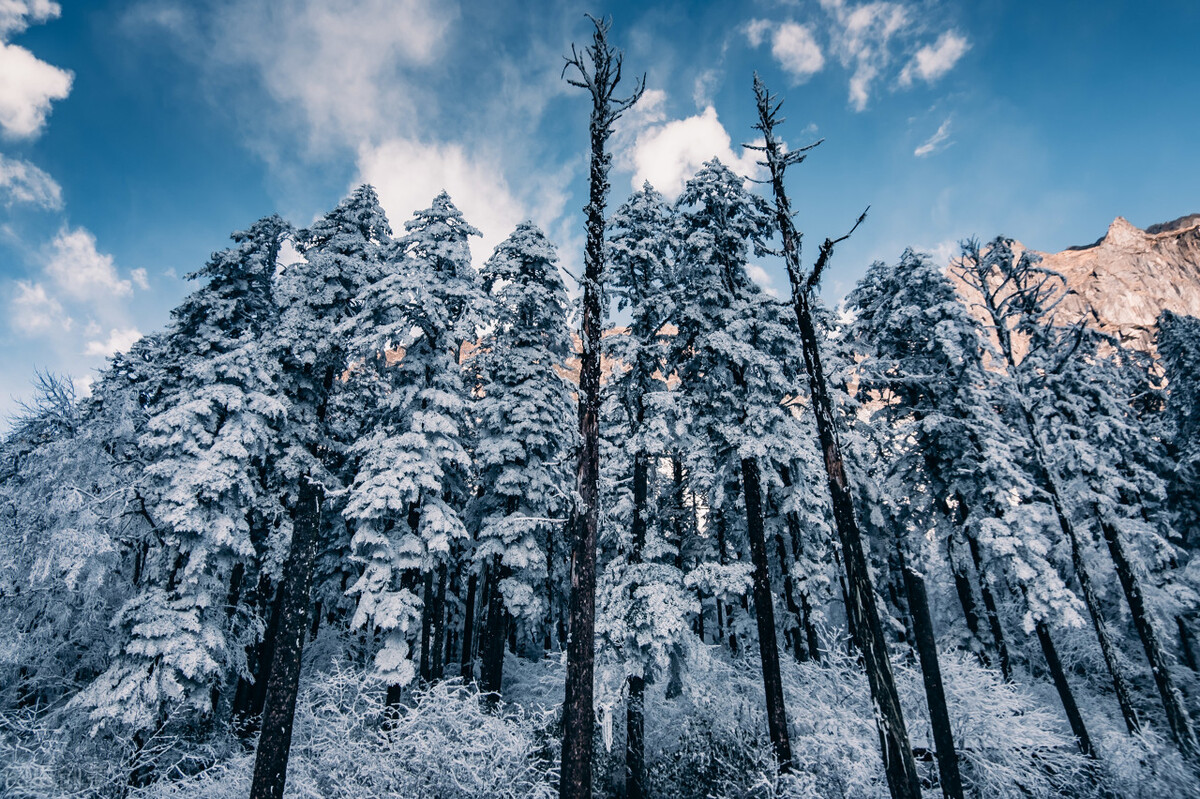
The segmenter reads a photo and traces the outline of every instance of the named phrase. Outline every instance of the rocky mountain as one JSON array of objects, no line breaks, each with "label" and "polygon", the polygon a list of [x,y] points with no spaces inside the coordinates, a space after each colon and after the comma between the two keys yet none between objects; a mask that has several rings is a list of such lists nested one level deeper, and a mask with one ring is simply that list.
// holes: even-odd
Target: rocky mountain
[{"label": "rocky mountain", "polygon": [[1092,244],[1051,254],[1043,253],[1043,265],[1063,274],[1074,294],[1066,299],[1061,307],[1068,320],[1085,319],[1089,325],[1118,336],[1127,346],[1152,351],[1156,317],[1164,309],[1200,317],[1200,214],[1193,214],[1141,230],[1120,216],[1112,222],[1105,236]]}]

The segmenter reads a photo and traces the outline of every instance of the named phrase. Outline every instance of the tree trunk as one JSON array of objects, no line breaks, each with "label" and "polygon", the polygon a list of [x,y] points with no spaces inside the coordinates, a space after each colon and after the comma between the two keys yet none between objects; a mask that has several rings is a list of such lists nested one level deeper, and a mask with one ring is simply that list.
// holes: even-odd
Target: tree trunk
[{"label": "tree trunk", "polygon": [[424,683],[429,683],[432,679],[432,667],[431,636],[433,623],[434,587],[434,571],[425,571],[424,578],[422,618],[419,669],[420,680]]},{"label": "tree trunk", "polygon": [[781,678],[773,605],[773,595],[766,547],[761,497],[760,475],[757,460],[745,457],[741,462],[748,534],[754,571],[753,576],[753,591],[769,732],[780,771],[786,773],[792,769],[792,757]]},{"label": "tree trunk", "polygon": [[832,405],[820,362],[819,343],[807,293],[801,292],[793,297],[801,333],[819,439],[826,468],[836,527],[841,540],[847,583],[849,614],[854,620],[855,638],[862,653],[874,703],[889,788],[893,799],[921,799],[920,783],[891,667],[859,528],[855,517],[852,498],[845,471],[832,413]]},{"label": "tree trunk", "polygon": [[966,565],[960,562],[957,556],[954,541],[956,533],[952,533],[947,539],[947,557],[950,567],[957,597],[965,619],[970,636],[971,647],[985,668],[989,668],[991,664],[980,631],[980,617]]},{"label": "tree trunk", "polygon": [[945,799],[963,799],[964,793],[941,674],[935,634],[923,576],[907,563],[901,545],[898,541],[898,554],[904,579],[916,647],[921,666],[942,790]]},{"label": "tree trunk", "polygon": [[247,648],[247,668],[252,677],[239,676],[232,707],[232,714],[240,736],[245,740],[253,736],[259,729],[259,720],[265,700],[267,677],[278,632],[279,616],[279,592],[272,590],[270,579],[264,573],[258,580],[257,598],[260,612],[265,616],[266,624],[262,638]]},{"label": "tree trunk", "polygon": [[262,722],[262,731],[257,748],[250,799],[283,799],[295,707],[297,700],[304,636],[306,630],[313,569],[319,537],[323,490],[306,478],[301,478],[293,521],[291,549],[285,564],[277,611],[279,620],[274,653],[270,660]]},{"label": "tree trunk", "polygon": [[1093,748],[1081,715],[1045,621],[1038,621],[1036,627],[1037,635],[1045,658],[1068,720],[1081,752],[1088,757],[1095,757]]},{"label": "tree trunk", "polygon": [[441,680],[444,676],[444,665],[443,656],[445,648],[445,606],[447,575],[447,565],[443,563],[438,565],[437,569],[432,617],[433,632],[432,641],[430,672],[430,680]]},{"label": "tree trunk", "polygon": [[802,631],[804,623],[801,610],[795,599],[795,594],[792,576],[788,561],[788,554],[785,540],[781,531],[777,531],[775,538],[778,559],[783,580],[785,603],[788,611],[792,618],[792,622],[786,634],[794,656],[798,662],[806,662],[810,657]]},{"label": "tree trunk", "polygon": [[793,224],[793,215],[783,182],[787,159],[773,135],[775,116],[769,96],[756,78],[756,95],[775,204],[776,221],[781,231],[783,250],[799,330],[820,447],[826,469],[835,524],[843,550],[847,583],[848,613],[863,660],[872,695],[890,793],[893,799],[921,799],[921,788],[887,650],[845,469],[832,411],[832,404],[820,357],[820,346],[810,303],[824,266],[833,251],[834,242],[827,239],[817,263],[807,278],[802,277],[799,238]]},{"label": "tree trunk", "polygon": [[980,592],[985,609],[994,645],[996,649],[1003,680],[1007,683],[1013,682],[1011,663],[995,597],[988,583],[986,574],[984,570],[978,542],[974,535],[968,533],[967,538],[969,551],[978,577]]},{"label": "tree trunk", "polygon": [[473,567],[468,578],[468,584],[462,640],[461,667],[461,675],[464,683],[474,682],[474,655],[473,651],[474,641],[475,611],[478,575]]},{"label": "tree trunk", "polygon": [[1176,615],[1176,623],[1180,642],[1180,646],[1183,653],[1185,662],[1193,672],[1200,672],[1200,664],[1197,659],[1191,633],[1187,626],[1186,622],[1182,615]]},{"label": "tree trunk", "polygon": [[1177,745],[1186,756],[1196,758],[1199,752],[1192,722],[1170,672],[1170,664],[1160,643],[1137,576],[1126,552],[1118,530],[1097,508],[1097,516],[1112,558],[1138,633],[1143,645],[1167,718],[1172,735]]},{"label": "tree trunk", "polygon": [[503,667],[507,634],[507,612],[504,606],[500,582],[506,575],[507,567],[503,566],[500,556],[494,556],[488,572],[487,609],[484,632],[481,641],[480,689],[488,695],[490,702],[494,703],[499,697],[502,687]]},{"label": "tree trunk", "polygon": [[[626,775],[625,785],[626,799],[643,799],[645,777],[644,764],[644,674],[631,674],[628,680],[629,693],[626,717],[626,749],[625,753]],[[646,535],[647,520],[646,516],[648,492],[648,465],[645,453],[637,452],[634,457],[633,470],[633,497],[631,564],[641,564]],[[630,586],[631,595],[636,595],[638,586],[635,580]],[[639,660],[639,668],[645,668],[644,655]],[[639,427],[641,420],[641,408],[637,412]]]},{"label": "tree trunk", "polygon": [[629,694],[627,702],[626,733],[626,768],[625,795],[626,799],[645,799],[644,730],[644,692],[645,682],[643,676],[631,675],[628,681]]}]

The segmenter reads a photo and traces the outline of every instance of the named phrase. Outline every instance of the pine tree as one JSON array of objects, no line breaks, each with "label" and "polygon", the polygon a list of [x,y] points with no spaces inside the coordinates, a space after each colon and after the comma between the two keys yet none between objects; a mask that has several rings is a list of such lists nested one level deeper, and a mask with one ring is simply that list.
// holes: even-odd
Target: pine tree
[{"label": "pine tree", "polygon": [[684,589],[678,531],[670,526],[656,474],[659,465],[675,453],[675,431],[679,415],[665,375],[668,337],[663,333],[672,312],[670,290],[673,280],[673,211],[664,198],[647,183],[616,211],[610,221],[611,278],[608,287],[617,300],[617,309],[631,315],[628,327],[605,339],[606,354],[615,364],[604,392],[612,404],[609,432],[624,468],[605,483],[631,487],[627,502],[606,501],[606,526],[620,530],[619,556],[609,561],[602,579],[598,633],[620,660],[619,669],[629,690],[626,702],[626,796],[630,799],[645,797],[644,696],[646,683],[681,655],[693,603]]},{"label": "pine tree", "polygon": [[779,666],[770,568],[767,556],[763,506],[766,488],[759,463],[782,463],[796,434],[795,420],[781,403],[794,388],[794,372],[790,370],[793,334],[781,305],[766,295],[750,278],[745,267],[751,254],[762,254],[772,224],[764,201],[744,189],[743,180],[714,158],[687,183],[678,203],[680,211],[679,274],[674,319],[678,332],[671,346],[670,363],[688,396],[693,424],[702,426],[704,437],[713,444],[720,481],[740,481],[745,505],[746,529],[753,566],[753,589],[769,729],[781,771],[791,768],[791,754]]},{"label": "pine tree", "polygon": [[483,652],[482,689],[497,694],[501,687],[506,620],[510,617],[524,625],[529,638],[541,632],[537,645],[549,635],[553,595],[558,586],[553,579],[551,553],[566,551],[565,524],[571,508],[571,472],[568,459],[575,453],[575,430],[569,422],[573,408],[572,386],[556,371],[571,353],[567,293],[558,270],[555,247],[535,225],[525,221],[498,247],[482,268],[483,284],[495,307],[493,326],[474,360],[483,394],[476,407],[479,429],[476,453],[481,490],[473,513],[480,518],[475,559],[486,566],[491,587],[481,648]]},{"label": "pine tree", "polygon": [[[482,298],[478,276],[470,263],[468,237],[479,233],[467,223],[444,191],[405,225],[408,232],[389,253],[386,271],[364,291],[360,313],[343,327],[356,333],[353,347],[362,360],[351,383],[368,387],[375,395],[370,432],[351,447],[358,464],[345,513],[357,526],[351,544],[354,558],[364,565],[360,578],[348,591],[359,598],[352,627],[369,624],[384,633],[384,644],[375,659],[377,673],[389,686],[389,703],[398,702],[398,691],[417,674],[410,659],[409,637],[419,622],[421,629],[419,672],[425,682],[434,678],[440,659],[445,615],[436,598],[443,597],[453,549],[469,537],[462,516],[470,486],[471,396],[459,359],[465,342],[476,340]],[[423,596],[417,596],[418,579],[423,579]]]},{"label": "pine tree", "polygon": [[157,568],[120,612],[116,622],[130,633],[120,655],[92,691],[104,685],[115,700],[106,706],[126,719],[139,712],[147,729],[158,724],[175,704],[189,704],[210,715],[221,685],[241,669],[243,647],[235,643],[255,622],[239,612],[240,583],[247,570],[257,573],[259,555],[250,537],[252,519],[279,515],[278,501],[263,477],[279,440],[278,426],[287,412],[275,391],[275,361],[263,342],[275,316],[271,289],[279,248],[291,228],[276,216],[260,220],[247,231],[233,234],[236,247],[215,254],[204,268],[190,277],[208,280],[174,311],[174,322],[166,337],[163,356],[177,376],[148,409],[147,431],[139,442],[140,457],[147,463],[143,477],[145,509],[161,528]]},{"label": "pine tree", "polygon": [[305,259],[284,269],[276,283],[276,300],[281,309],[276,343],[282,364],[281,387],[289,405],[288,438],[276,467],[289,486],[288,506],[291,519],[291,544],[284,560],[275,608],[273,652],[267,672],[266,694],[250,799],[279,799],[283,796],[304,639],[307,629],[313,569],[322,527],[322,506],[328,489],[340,484],[338,473],[345,446],[333,436],[329,424],[330,399],[344,384],[337,379],[349,368],[349,343],[340,326],[356,312],[362,291],[380,274],[382,252],[392,234],[373,188],[364,184],[311,227],[297,233],[297,245]]}]

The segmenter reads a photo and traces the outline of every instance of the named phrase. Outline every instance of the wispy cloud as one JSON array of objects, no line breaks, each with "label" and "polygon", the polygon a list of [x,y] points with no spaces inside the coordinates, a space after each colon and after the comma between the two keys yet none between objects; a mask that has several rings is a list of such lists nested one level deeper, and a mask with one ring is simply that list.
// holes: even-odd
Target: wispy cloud
[{"label": "wispy cloud", "polygon": [[23,281],[17,281],[9,305],[9,318],[12,329],[26,336],[35,336],[69,331],[73,325],[73,321],[60,302],[48,293],[42,284]]},{"label": "wispy cloud", "polygon": [[936,132],[921,144],[914,151],[914,155],[919,158],[928,156],[944,149],[953,142],[949,142],[951,119],[947,118],[938,128]]},{"label": "wispy cloud", "polygon": [[0,199],[6,207],[15,204],[29,204],[48,210],[58,210],[62,208],[62,191],[60,185],[47,173],[28,161],[9,158],[0,153]]},{"label": "wispy cloud", "polygon": [[792,21],[751,20],[740,29],[753,48],[769,41],[774,58],[795,83],[802,82],[823,69],[829,57],[849,72],[848,100],[854,111],[866,110],[880,83],[893,81],[895,66],[911,53],[911,58],[895,79],[898,86],[910,87],[915,77],[931,83],[951,70],[970,46],[965,36],[953,31],[944,32],[933,44],[926,44],[913,52],[928,30],[928,22],[913,3],[889,0],[855,3],[844,0],[818,0],[824,16],[802,25]]},{"label": "wispy cloud", "polygon": [[110,357],[119,352],[126,352],[137,341],[142,338],[142,334],[135,328],[127,328],[123,329],[111,329],[107,338],[102,340],[91,340],[87,342],[84,353],[85,355],[97,357]]}]

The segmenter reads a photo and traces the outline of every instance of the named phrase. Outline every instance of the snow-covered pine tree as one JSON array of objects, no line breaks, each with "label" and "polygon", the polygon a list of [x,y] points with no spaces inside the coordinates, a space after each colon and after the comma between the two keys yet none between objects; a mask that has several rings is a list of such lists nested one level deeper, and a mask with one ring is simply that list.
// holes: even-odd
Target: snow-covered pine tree
[{"label": "snow-covered pine tree", "polygon": [[349,341],[341,325],[357,311],[363,290],[380,274],[383,250],[390,243],[391,231],[374,189],[364,184],[310,227],[297,233],[296,243],[304,259],[285,268],[275,282],[275,296],[281,312],[275,341],[281,365],[281,389],[288,406],[287,438],[276,467],[288,488],[287,502],[291,521],[291,543],[282,567],[275,609],[273,653],[267,672],[266,695],[251,791],[251,799],[279,799],[283,796],[304,639],[307,629],[313,568],[322,527],[322,506],[327,490],[339,487],[345,444],[330,434],[329,413],[331,396],[346,385],[339,379],[350,366]]},{"label": "snow-covered pine tree", "polygon": [[647,183],[614,212],[609,228],[610,267],[608,291],[617,298],[617,310],[629,312],[629,325],[605,339],[606,354],[615,365],[604,390],[612,407],[607,436],[621,449],[620,465],[629,464],[626,473],[609,473],[609,491],[620,487],[629,494],[627,502],[608,503],[606,539],[617,538],[620,542],[601,579],[598,633],[608,646],[601,659],[616,659],[613,670],[629,688],[626,703],[625,796],[635,799],[645,796],[644,697],[646,681],[665,671],[683,649],[695,603],[684,587],[679,555],[681,541],[666,512],[671,494],[656,473],[676,455],[678,414],[665,374],[668,336],[664,329],[672,314],[674,212],[666,200]]},{"label": "snow-covered pine tree", "polygon": [[745,510],[746,529],[753,568],[753,594],[770,734],[781,771],[791,769],[791,754],[780,674],[770,567],[767,555],[763,505],[766,489],[761,464],[771,464],[766,473],[775,474],[774,464],[784,463],[797,432],[795,420],[782,401],[795,391],[795,336],[783,306],[757,287],[746,270],[750,256],[763,254],[773,224],[765,201],[744,189],[744,180],[715,159],[706,163],[686,185],[677,203],[679,216],[677,293],[673,320],[679,331],[670,345],[669,369],[677,373],[691,409],[690,419],[712,445],[721,483],[741,484]]},{"label": "snow-covered pine tree", "polygon": [[188,704],[203,716],[213,713],[222,686],[243,669],[244,639],[257,628],[257,620],[240,607],[241,582],[248,573],[257,577],[267,548],[252,541],[252,523],[279,516],[282,510],[266,473],[275,454],[285,407],[276,395],[277,363],[263,336],[277,318],[271,290],[279,249],[291,228],[278,217],[269,217],[232,236],[237,246],[215,254],[204,268],[189,277],[207,281],[173,312],[174,320],[163,341],[162,359],[170,365],[173,378],[146,408],[150,416],[138,446],[144,469],[139,494],[146,517],[154,519],[159,531],[144,559],[155,568],[142,570],[138,591],[119,612],[116,623],[129,633],[110,667],[79,700],[93,702],[92,719],[118,719],[142,734],[160,725],[172,708]]},{"label": "snow-covered pine tree", "polygon": [[[1195,555],[1200,549],[1200,318],[1165,311],[1158,318],[1157,346],[1167,385],[1166,423],[1164,436],[1168,458],[1166,471],[1169,504],[1173,513],[1173,524],[1179,535],[1188,558],[1186,572],[1195,575],[1200,564]],[[1197,616],[1194,607],[1175,616],[1180,648],[1185,661],[1193,671],[1200,671],[1200,650],[1195,639]],[[1191,583],[1200,584],[1200,575],[1192,577]]]},{"label": "snow-covered pine tree", "polygon": [[482,268],[483,285],[492,300],[495,317],[473,361],[482,391],[474,412],[478,420],[476,462],[481,490],[473,506],[478,525],[475,559],[486,568],[488,600],[481,639],[481,688],[494,695],[500,691],[508,620],[517,623],[527,646],[540,649],[550,634],[554,596],[563,590],[562,573],[551,571],[554,559],[561,560],[571,545],[565,535],[573,486],[571,459],[575,454],[577,430],[573,420],[574,400],[572,386],[558,371],[572,352],[567,316],[568,296],[557,267],[555,247],[532,222],[523,222],[495,251]]},{"label": "snow-covered pine tree", "polygon": [[[1194,726],[1175,680],[1158,619],[1164,600],[1174,606],[1173,592],[1193,605],[1195,588],[1167,573],[1178,560],[1178,549],[1171,543],[1165,482],[1160,476],[1166,456],[1153,426],[1148,425],[1144,405],[1156,403],[1149,356],[1127,350],[1111,337],[1088,330],[1083,333],[1070,356],[1044,372],[1046,396],[1038,417],[1052,466],[1073,499],[1085,524],[1091,522],[1093,537],[1098,531],[1110,556],[1157,689],[1173,739],[1187,756],[1200,756]],[[1149,578],[1148,564],[1158,565],[1159,576],[1173,583],[1170,593],[1159,592]]]},{"label": "snow-covered pine tree", "polygon": [[[462,516],[470,489],[471,386],[460,364],[464,344],[477,339],[483,300],[479,278],[470,261],[468,237],[479,233],[467,223],[444,191],[406,223],[407,234],[388,252],[386,268],[363,294],[360,313],[344,325],[347,334],[353,333],[357,360],[351,384],[368,387],[374,397],[369,434],[352,445],[357,467],[345,513],[357,525],[352,541],[353,557],[364,565],[360,578],[349,590],[358,603],[351,626],[382,630],[384,647],[375,655],[376,672],[388,685],[389,703],[399,702],[399,690],[418,674],[427,681],[441,675],[444,637],[444,597],[448,569],[457,550],[469,537]],[[420,623],[419,669],[413,669],[410,641]]]}]

